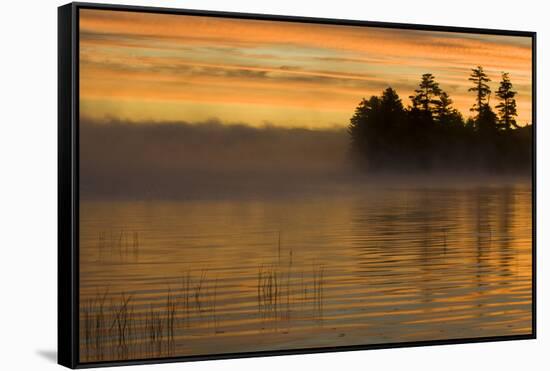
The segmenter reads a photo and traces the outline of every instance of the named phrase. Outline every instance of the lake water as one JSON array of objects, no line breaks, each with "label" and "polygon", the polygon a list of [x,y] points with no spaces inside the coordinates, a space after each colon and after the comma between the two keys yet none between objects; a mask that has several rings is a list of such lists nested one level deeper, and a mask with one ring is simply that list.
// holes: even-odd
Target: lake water
[{"label": "lake water", "polygon": [[81,362],[92,361],[289,349],[510,335],[531,333],[531,189],[529,183],[518,184],[415,187],[375,187],[342,191],[313,192],[309,195],[230,200],[158,201],[82,201],[80,225],[80,326]]}]

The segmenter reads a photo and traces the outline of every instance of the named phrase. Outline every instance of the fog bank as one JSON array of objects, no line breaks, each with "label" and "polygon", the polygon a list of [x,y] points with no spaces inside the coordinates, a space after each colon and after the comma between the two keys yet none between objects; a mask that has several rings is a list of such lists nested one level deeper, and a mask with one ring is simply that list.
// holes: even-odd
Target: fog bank
[{"label": "fog bank", "polygon": [[295,129],[267,126],[260,129],[242,124],[225,125],[215,120],[200,123],[178,122],[130,122],[114,120],[96,121],[88,119],[80,119],[80,189],[82,198],[109,198],[113,197],[144,198],[191,198],[204,196],[213,197],[235,194],[275,193],[334,181],[352,175],[352,166],[348,156],[349,138],[344,129],[319,130]]}]

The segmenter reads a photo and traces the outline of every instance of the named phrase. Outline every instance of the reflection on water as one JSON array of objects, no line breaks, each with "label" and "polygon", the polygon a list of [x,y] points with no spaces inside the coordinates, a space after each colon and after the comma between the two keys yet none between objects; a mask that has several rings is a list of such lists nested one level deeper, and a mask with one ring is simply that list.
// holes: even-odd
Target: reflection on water
[{"label": "reflection on water", "polygon": [[376,189],[353,192],[328,192],[304,198],[250,200],[105,202],[85,201],[81,202],[80,325],[82,361],[236,352],[523,334],[531,334],[531,190],[529,185],[514,186]]}]

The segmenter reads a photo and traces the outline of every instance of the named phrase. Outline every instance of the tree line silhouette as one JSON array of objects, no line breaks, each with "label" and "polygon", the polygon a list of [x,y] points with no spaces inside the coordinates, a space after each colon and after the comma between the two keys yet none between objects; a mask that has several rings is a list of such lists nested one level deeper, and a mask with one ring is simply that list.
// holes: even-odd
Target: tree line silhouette
[{"label": "tree line silhouette", "polygon": [[430,73],[423,74],[418,87],[410,97],[411,104],[406,108],[394,88],[389,87],[383,91],[381,96],[372,96],[368,99],[363,99],[356,108],[348,129],[351,139],[352,152],[360,167],[369,171],[391,171],[410,172],[436,170],[447,171],[518,172],[531,172],[532,125],[520,126],[516,123],[517,111],[515,97],[517,93],[514,89],[508,73],[502,73],[500,83],[495,93],[498,103],[495,107],[496,111],[490,106],[491,87],[487,84],[491,81],[480,65],[473,69],[468,79],[473,85],[467,90],[475,95],[475,102],[471,108],[472,116],[466,119],[453,105],[453,101],[447,93],[441,89],[434,76]]}]

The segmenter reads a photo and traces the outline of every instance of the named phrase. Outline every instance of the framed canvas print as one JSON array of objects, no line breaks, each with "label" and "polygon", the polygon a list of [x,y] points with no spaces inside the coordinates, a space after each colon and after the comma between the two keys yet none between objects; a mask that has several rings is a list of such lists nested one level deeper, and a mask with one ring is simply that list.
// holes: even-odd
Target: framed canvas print
[{"label": "framed canvas print", "polygon": [[535,338],[535,32],[512,31],[76,3],[59,7],[59,363],[72,368],[102,366]]}]

